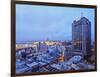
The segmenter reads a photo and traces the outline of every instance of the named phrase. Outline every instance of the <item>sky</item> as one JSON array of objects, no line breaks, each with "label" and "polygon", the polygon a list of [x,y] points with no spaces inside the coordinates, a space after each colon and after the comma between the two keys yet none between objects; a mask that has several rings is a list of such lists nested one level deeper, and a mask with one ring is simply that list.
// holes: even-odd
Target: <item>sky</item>
[{"label": "sky", "polygon": [[88,18],[91,23],[91,37],[93,41],[94,39],[94,9],[92,8],[84,8],[68,7],[51,6],[34,5],[17,4],[16,5],[16,41],[18,42],[22,41],[26,41],[43,40],[48,40],[46,39],[53,40],[60,40],[64,41],[67,40],[71,40],[72,38],[72,24],[74,20],[78,20],[82,17],[84,17]]}]

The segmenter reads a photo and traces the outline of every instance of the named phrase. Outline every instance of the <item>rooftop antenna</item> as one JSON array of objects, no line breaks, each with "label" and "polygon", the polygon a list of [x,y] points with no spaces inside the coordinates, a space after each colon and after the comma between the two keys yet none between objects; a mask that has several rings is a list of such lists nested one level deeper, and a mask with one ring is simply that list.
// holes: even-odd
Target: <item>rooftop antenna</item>
[{"label": "rooftop antenna", "polygon": [[46,40],[47,41],[49,41],[48,36]]},{"label": "rooftop antenna", "polygon": [[83,16],[83,12],[81,12],[81,19]]}]

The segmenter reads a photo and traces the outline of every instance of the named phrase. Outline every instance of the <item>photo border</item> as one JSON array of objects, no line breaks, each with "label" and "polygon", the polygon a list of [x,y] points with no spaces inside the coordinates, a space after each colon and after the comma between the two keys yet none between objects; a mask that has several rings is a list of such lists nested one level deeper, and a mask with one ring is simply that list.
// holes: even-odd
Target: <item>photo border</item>
[{"label": "photo border", "polygon": [[[37,1],[39,2],[33,1],[16,1],[12,0],[11,3],[11,77],[18,76],[22,76],[37,75],[42,75],[46,74],[46,75],[50,74],[54,74],[69,73],[75,73],[79,72],[77,73],[82,72],[90,72],[97,71],[97,6],[95,5],[89,5],[75,4],[60,3],[55,3],[45,2],[41,2]],[[21,74],[16,74],[16,4],[23,4],[32,5],[36,5],[51,6],[65,7],[69,7],[82,8],[91,8],[95,9],[95,13],[94,18],[95,22],[94,20],[94,28],[95,34],[94,32],[95,36],[95,46],[94,44],[95,52],[95,60],[96,58],[95,62],[96,64],[95,65],[95,69],[80,70],[69,71],[59,72],[41,72],[27,73],[23,74],[25,73]]]}]

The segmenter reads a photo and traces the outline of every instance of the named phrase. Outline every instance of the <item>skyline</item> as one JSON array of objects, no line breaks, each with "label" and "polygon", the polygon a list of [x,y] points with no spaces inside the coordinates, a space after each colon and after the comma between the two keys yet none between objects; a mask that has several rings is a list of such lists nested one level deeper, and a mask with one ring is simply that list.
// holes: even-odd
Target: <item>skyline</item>
[{"label": "skyline", "polygon": [[[82,16],[88,18],[91,23],[91,37],[93,41],[94,39],[94,21],[95,23],[94,18],[94,9],[88,8],[84,8],[64,7],[48,6],[32,5],[28,5],[16,4],[16,41],[26,41],[31,40],[29,41],[34,40],[47,40],[45,39],[54,40],[71,40],[72,38],[72,24],[74,20],[79,20]],[[82,13],[84,14],[81,14]]]}]

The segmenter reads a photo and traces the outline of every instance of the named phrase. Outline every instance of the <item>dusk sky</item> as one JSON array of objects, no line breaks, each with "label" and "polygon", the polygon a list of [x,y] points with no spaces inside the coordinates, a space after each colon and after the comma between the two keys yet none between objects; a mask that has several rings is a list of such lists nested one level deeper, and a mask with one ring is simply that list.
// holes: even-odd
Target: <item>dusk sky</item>
[{"label": "dusk sky", "polygon": [[72,23],[74,20],[78,20],[83,16],[89,19],[91,23],[91,27],[92,39],[93,41],[94,35],[94,9],[86,8],[81,8],[65,7],[49,6],[30,5],[20,4],[16,4],[16,41],[25,41],[42,40],[47,40],[45,39],[54,40],[63,40],[61,41],[67,40],[71,40],[72,38]]}]

